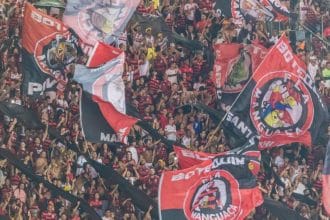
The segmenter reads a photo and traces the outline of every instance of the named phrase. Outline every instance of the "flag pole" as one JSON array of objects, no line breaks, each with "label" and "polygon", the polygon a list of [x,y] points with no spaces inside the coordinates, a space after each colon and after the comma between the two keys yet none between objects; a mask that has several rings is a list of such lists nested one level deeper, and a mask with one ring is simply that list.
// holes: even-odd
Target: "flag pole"
[{"label": "flag pole", "polygon": [[[233,107],[241,96],[245,89],[252,79],[254,74],[260,67],[265,61],[274,49],[275,48],[275,44],[268,52],[267,54],[263,60],[256,69],[254,73],[251,76],[239,94],[235,99],[234,101],[228,109],[229,110],[225,109],[226,112],[224,116],[219,123],[216,128],[212,133],[210,137],[207,142],[205,147],[208,148],[215,135],[219,130],[222,124],[228,115],[228,114],[232,109]],[[279,40],[280,41],[285,35],[285,33],[284,32]]]}]

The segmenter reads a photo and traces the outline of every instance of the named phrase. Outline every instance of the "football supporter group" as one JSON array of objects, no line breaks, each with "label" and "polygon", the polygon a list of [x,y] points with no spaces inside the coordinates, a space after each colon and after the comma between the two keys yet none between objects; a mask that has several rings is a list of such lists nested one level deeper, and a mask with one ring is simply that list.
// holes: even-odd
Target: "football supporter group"
[{"label": "football supporter group", "polygon": [[[231,19],[216,13],[213,0],[171,0],[155,1],[141,0],[136,9],[136,13],[147,13],[162,16],[169,28],[188,40],[201,42],[202,47],[195,50],[168,40],[163,32],[154,33],[152,27],[145,28],[133,19],[129,22],[124,33],[115,41],[115,46],[125,51],[124,77],[126,102],[135,108],[142,120],[148,122],[156,131],[167,139],[178,143],[190,150],[215,154],[232,150],[225,134],[205,111],[193,108],[189,111],[177,107],[199,103],[220,111],[228,111],[228,102],[222,102],[213,80],[213,44],[218,43],[239,43],[250,44],[256,42],[268,48],[275,44],[283,33],[287,35],[295,52],[306,65],[309,73],[316,84],[324,103],[330,103],[330,27],[329,2],[325,0],[298,0],[293,10],[299,11],[298,22],[309,30],[298,27],[293,41],[289,22],[280,23],[260,21],[237,24]],[[152,219],[151,210],[158,208],[150,206],[146,211],[136,206],[129,194],[123,192],[119,185],[108,179],[104,179],[86,159],[84,154],[78,154],[67,146],[53,139],[48,133],[51,128],[56,129],[70,142],[77,143],[82,152],[89,154],[90,158],[106,166],[110,166],[132,185],[157,201],[161,174],[165,171],[179,169],[178,156],[163,143],[135,124],[130,131],[124,144],[118,138],[112,137],[111,141],[117,144],[93,143],[85,140],[80,123],[80,95],[82,88],[73,79],[74,68],[59,79],[55,90],[32,99],[21,91],[24,74],[22,70],[22,39],[23,13],[25,0],[0,0],[0,101],[20,105],[33,110],[45,126],[41,129],[30,129],[17,119],[0,112],[0,147],[8,150],[37,175],[61,189],[86,201],[103,220],[121,219],[130,220],[140,219],[147,220]],[[264,150],[262,154],[270,161],[269,167],[262,166],[257,176],[257,184],[263,195],[280,202],[307,219],[323,220],[330,219],[322,205],[322,172],[326,150],[326,144],[307,146],[297,143]],[[26,220],[89,219],[88,215],[79,202],[73,203],[47,188],[44,184],[33,181],[7,159],[0,156],[0,219]],[[246,219],[277,219],[272,213],[261,205],[255,208]],[[39,9],[60,20],[64,9],[48,7]],[[86,58],[82,57],[79,62],[84,63]],[[282,1],[290,8],[289,1]],[[330,129],[325,136],[330,136]]]}]

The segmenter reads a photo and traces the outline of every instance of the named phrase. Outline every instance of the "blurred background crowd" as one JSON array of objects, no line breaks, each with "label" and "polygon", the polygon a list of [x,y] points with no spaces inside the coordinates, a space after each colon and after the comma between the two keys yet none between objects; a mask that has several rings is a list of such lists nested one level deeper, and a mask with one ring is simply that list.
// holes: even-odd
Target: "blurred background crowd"
[{"label": "blurred background crowd", "polygon": [[[137,9],[140,13],[161,14],[170,28],[188,39],[202,42],[203,50],[191,51],[173,43],[169,43],[161,32],[153,36],[151,28],[142,29],[140,25],[132,20],[116,45],[126,51],[125,72],[123,76],[126,87],[126,101],[135,106],[141,116],[151,124],[153,128],[170,140],[176,141],[190,149],[213,153],[227,151],[230,147],[222,130],[212,135],[211,145],[208,138],[216,126],[206,113],[196,110],[187,113],[176,107],[186,104],[201,102],[215,109],[225,109],[226,105],[217,99],[215,88],[211,79],[212,71],[210,51],[215,42],[243,42],[248,44],[255,40],[267,47],[273,45],[282,33],[295,34],[294,50],[307,65],[308,70],[316,82],[323,98],[328,104],[330,99],[330,55],[329,51],[330,35],[330,2],[326,0],[297,0],[294,5],[288,1],[280,1],[300,14],[294,31],[290,23],[262,22],[249,22],[239,27],[229,19],[214,15],[212,0],[195,1],[191,0],[172,0],[154,1],[142,0]],[[33,100],[21,94],[20,88],[22,80],[20,35],[22,27],[22,13],[24,0],[0,0],[0,101],[8,101],[34,109],[38,114],[46,126],[44,130],[29,130],[16,120],[5,115],[0,115],[0,144],[12,152],[36,173],[62,189],[86,200],[104,220],[117,219],[151,219],[150,213],[141,211],[132,203],[131,199],[123,194],[113,182],[103,180],[91,165],[86,163],[84,156],[79,156],[64,145],[51,139],[48,134],[48,127],[55,127],[68,139],[78,143],[84,151],[90,154],[91,158],[103,164],[111,166],[133,185],[143,190],[150,196],[157,200],[159,178],[163,170],[178,169],[178,161],[174,153],[168,152],[165,145],[154,139],[140,128],[136,126],[132,129],[128,138],[128,144],[115,147],[105,144],[95,144],[84,140],[79,121],[79,102],[80,86],[72,80],[72,73],[67,74],[58,84],[56,94],[45,94],[43,98]],[[273,176],[261,169],[257,182],[264,194],[282,202],[308,219],[329,219],[322,208],[320,197],[322,190],[321,174],[325,152],[325,146],[305,146],[298,144],[291,145],[263,152],[271,160],[271,167],[279,176],[285,186],[278,185]],[[62,219],[88,219],[79,204],[72,204],[59,196],[52,193],[41,184],[36,184],[5,160],[0,160],[0,219],[44,219],[49,220]],[[248,219],[276,219],[262,207],[258,207]],[[61,12],[48,9],[48,13],[61,19]],[[301,202],[296,194],[310,198]],[[247,32],[242,39],[242,31]],[[112,141],[117,141],[115,135]]]}]

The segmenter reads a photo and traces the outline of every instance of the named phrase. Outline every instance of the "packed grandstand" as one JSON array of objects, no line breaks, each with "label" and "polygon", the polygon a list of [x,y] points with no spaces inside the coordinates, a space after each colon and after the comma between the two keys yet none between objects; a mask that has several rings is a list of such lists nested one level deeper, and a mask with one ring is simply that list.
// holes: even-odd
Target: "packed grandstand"
[{"label": "packed grandstand", "polygon": [[327,107],[330,103],[330,0],[104,0],[43,0],[39,1],[13,0],[0,0],[0,219],[22,220],[89,219],[113,220],[190,219],[194,220],[211,219],[305,219],[330,220],[330,149]]}]

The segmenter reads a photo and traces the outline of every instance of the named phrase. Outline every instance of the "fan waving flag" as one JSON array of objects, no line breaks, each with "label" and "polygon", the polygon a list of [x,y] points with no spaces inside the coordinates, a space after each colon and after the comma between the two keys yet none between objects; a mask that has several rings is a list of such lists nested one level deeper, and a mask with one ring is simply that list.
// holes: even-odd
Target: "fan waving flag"
[{"label": "fan waving flag", "polygon": [[164,171],[160,180],[158,199],[159,201],[160,219],[169,219],[176,220],[187,219],[191,220],[214,219],[219,219],[228,220],[233,219],[242,220],[251,213],[252,210],[263,203],[262,195],[257,185],[255,177],[249,169],[250,158],[246,156],[238,155],[223,155],[211,159],[192,167],[183,170],[169,171]]},{"label": "fan waving flag", "polygon": [[324,163],[322,179],[323,186],[322,189],[322,197],[323,205],[329,216],[330,214],[330,141],[328,141],[326,154]]},{"label": "fan waving flag", "polygon": [[58,79],[60,79],[64,77],[66,71],[69,70],[70,65],[76,61],[78,56],[80,53],[80,49],[77,45],[78,39],[62,22],[34,8],[30,3],[25,3],[24,18],[22,34],[22,44],[23,48],[22,57],[22,65],[24,81],[23,82],[23,93],[28,95],[35,96],[41,95],[48,89],[53,91]]},{"label": "fan waving flag", "polygon": [[254,73],[250,80],[226,116],[223,126],[233,131],[237,137],[244,137],[248,140],[252,136],[256,134],[260,136],[259,148],[262,149],[288,144],[294,142],[298,142],[310,146],[316,142],[320,128],[327,118],[327,110],[320,97],[314,81],[306,71],[306,66],[293,52],[286,37],[282,36],[277,43],[272,48]]},{"label": "fan waving flag", "polygon": [[124,61],[124,52],[121,55],[105,64],[101,67],[93,69],[89,69],[82,65],[76,65],[74,77],[74,80],[82,84],[85,91],[92,95],[92,100],[98,104],[99,109],[103,116],[120,138],[122,142],[128,134],[131,128],[137,121],[137,119],[126,115],[125,89],[122,77]]},{"label": "fan waving flag", "polygon": [[98,41],[110,44],[116,40],[124,30],[140,1],[128,0],[106,1],[78,0],[68,0],[67,3],[63,18],[64,23],[73,29],[77,33],[84,43],[91,45],[95,45]]},{"label": "fan waving flag", "polygon": [[243,19],[247,20],[270,21],[285,21],[289,19],[290,13],[286,7],[278,0],[216,0],[215,9],[218,13],[223,15],[228,18],[232,17],[239,20]]}]

